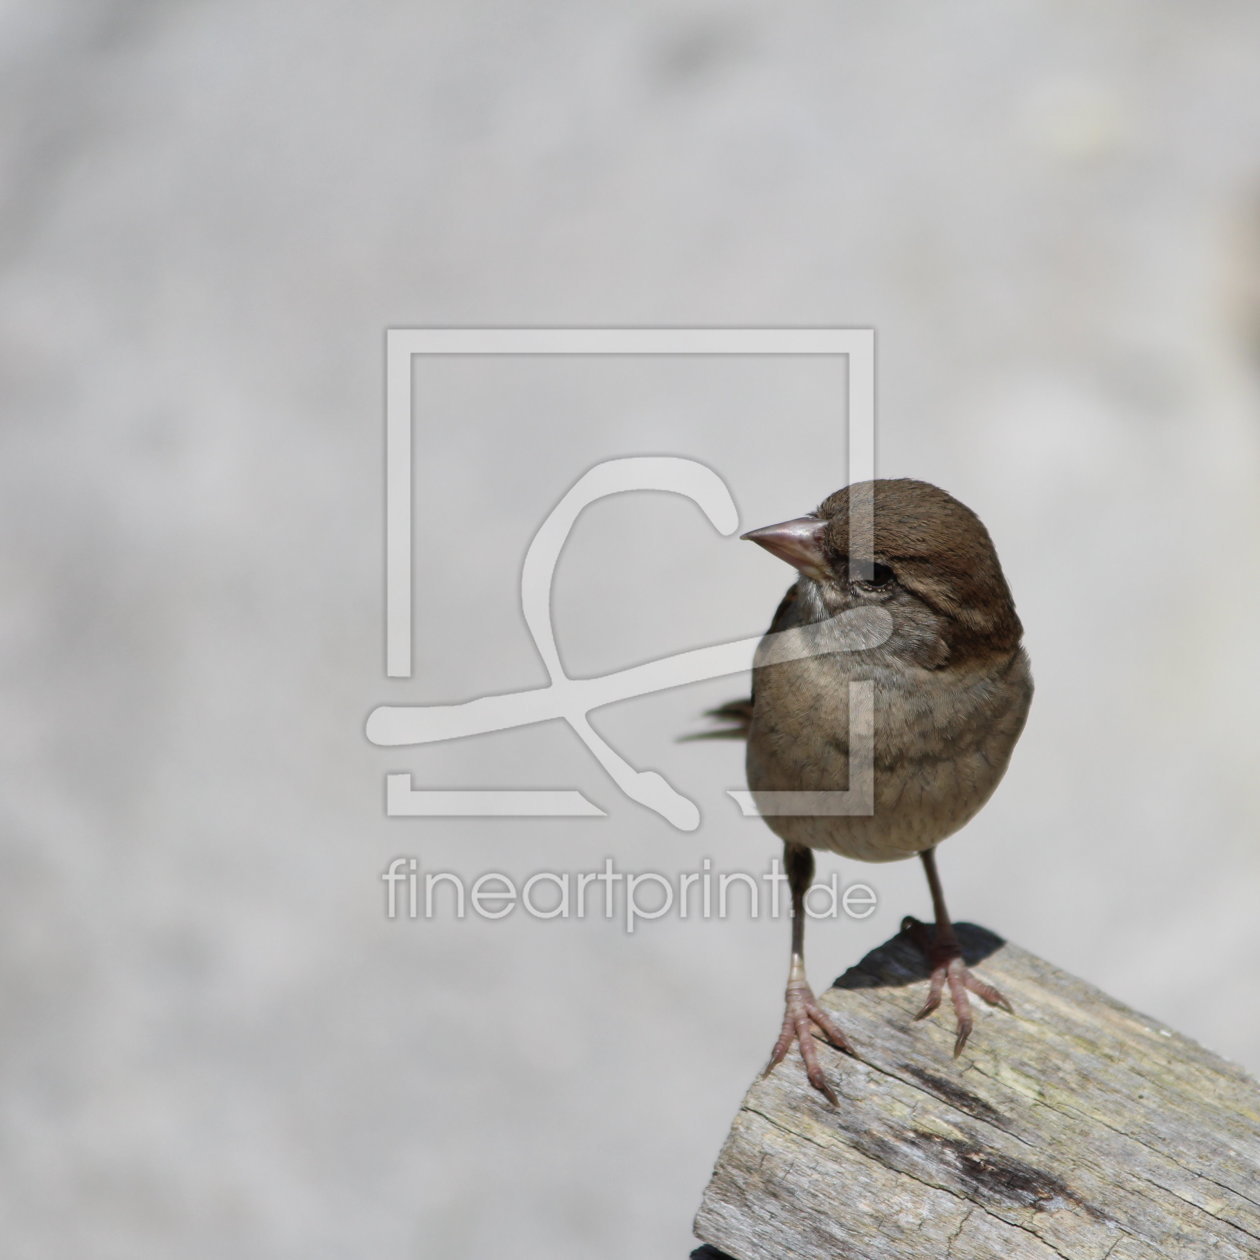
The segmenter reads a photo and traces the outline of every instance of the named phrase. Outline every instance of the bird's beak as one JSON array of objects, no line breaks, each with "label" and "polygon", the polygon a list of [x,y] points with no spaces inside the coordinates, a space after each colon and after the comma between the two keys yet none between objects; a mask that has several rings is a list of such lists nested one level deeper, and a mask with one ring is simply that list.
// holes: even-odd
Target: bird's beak
[{"label": "bird's beak", "polygon": [[822,581],[827,576],[828,568],[822,547],[822,537],[828,525],[827,520],[811,516],[792,520],[754,530],[742,535],[743,539],[754,541],[774,555],[790,564],[811,580]]}]

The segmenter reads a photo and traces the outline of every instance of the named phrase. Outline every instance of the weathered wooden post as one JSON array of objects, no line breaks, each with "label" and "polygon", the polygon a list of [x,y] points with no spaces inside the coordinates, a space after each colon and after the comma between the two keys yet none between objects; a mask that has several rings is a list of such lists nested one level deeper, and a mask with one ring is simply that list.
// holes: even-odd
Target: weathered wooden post
[{"label": "weathered wooden post", "polygon": [[841,1105],[834,1109],[808,1085],[796,1055],[749,1089],[725,1143],[695,1221],[701,1256],[726,1255],[738,1260],[1154,1260],[1257,1260],[1260,1256],[1260,1087],[1238,1068],[1049,964],[973,925],[958,925],[967,959],[1011,999],[1017,1015],[978,1008],[975,1033],[959,1061],[951,1058],[952,1027],[940,1018],[913,1023],[925,975],[919,954],[907,939],[896,936],[845,974],[823,999],[864,1057],[860,1063],[826,1047],[822,1052]]}]

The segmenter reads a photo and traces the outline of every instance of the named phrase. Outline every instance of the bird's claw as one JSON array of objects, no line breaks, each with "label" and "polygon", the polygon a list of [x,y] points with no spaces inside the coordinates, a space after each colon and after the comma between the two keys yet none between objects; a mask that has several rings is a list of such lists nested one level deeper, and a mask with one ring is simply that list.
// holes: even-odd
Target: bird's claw
[{"label": "bird's claw", "polygon": [[915,1016],[916,1020],[923,1019],[935,1011],[941,1003],[944,991],[948,987],[956,1019],[956,1035],[953,1053],[956,1059],[962,1052],[972,1031],[973,1023],[969,993],[975,993],[990,1005],[1014,1014],[1010,1003],[998,989],[977,977],[966,965],[956,941],[939,941],[934,930],[912,916],[907,916],[902,923],[902,931],[908,933],[923,953],[931,969],[928,994],[923,1006]]},{"label": "bird's claw", "polygon": [[802,981],[793,981],[788,984],[785,996],[785,1012],[782,1028],[767,1065],[762,1074],[763,1079],[783,1060],[794,1041],[798,1044],[808,1080],[833,1106],[838,1105],[837,1097],[827,1082],[818,1059],[815,1029],[834,1047],[854,1057],[859,1057],[849,1041],[820,1006],[808,984]]}]

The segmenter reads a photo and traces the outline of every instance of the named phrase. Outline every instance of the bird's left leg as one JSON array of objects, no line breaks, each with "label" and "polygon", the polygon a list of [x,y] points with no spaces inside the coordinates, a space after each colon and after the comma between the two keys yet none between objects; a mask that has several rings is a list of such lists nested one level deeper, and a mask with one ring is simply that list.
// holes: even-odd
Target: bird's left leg
[{"label": "bird's left leg", "polygon": [[856,1053],[847,1039],[821,1007],[807,981],[803,953],[804,915],[804,898],[813,876],[814,860],[812,849],[785,843],[785,862],[792,902],[792,946],[790,972],[785,994],[785,1013],[781,1031],[763,1075],[768,1075],[784,1058],[794,1041],[798,1044],[810,1084],[836,1106],[837,1097],[827,1082],[819,1062],[813,1034],[815,1026],[833,1046],[856,1057]]},{"label": "bird's left leg", "polygon": [[975,976],[965,964],[959,943],[946,907],[934,856],[934,848],[920,853],[929,884],[935,916],[935,931],[912,916],[903,919],[902,930],[908,931],[924,954],[931,969],[929,993],[926,1002],[915,1018],[922,1019],[936,1010],[941,1001],[944,989],[948,987],[956,1017],[957,1032],[953,1056],[960,1055],[972,1031],[973,1022],[968,991],[975,993],[989,1004],[1013,1013],[1010,1003],[996,988]]}]

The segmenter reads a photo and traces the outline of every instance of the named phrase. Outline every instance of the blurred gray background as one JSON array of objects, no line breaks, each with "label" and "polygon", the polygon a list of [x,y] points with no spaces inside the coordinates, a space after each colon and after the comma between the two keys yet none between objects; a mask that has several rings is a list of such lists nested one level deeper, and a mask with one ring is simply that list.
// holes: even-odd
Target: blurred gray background
[{"label": "blurred gray background", "polygon": [[[660,768],[705,811],[690,835],[622,799],[561,724],[399,753],[368,746],[362,722],[380,702],[455,700],[545,680],[518,611],[519,560],[543,515],[586,466],[615,454],[687,454],[722,472],[749,528],[807,510],[844,480],[843,364],[800,360],[441,360],[417,376],[418,670],[412,683],[387,682],[383,668],[383,330],[390,325],[828,325],[878,329],[879,472],[937,481],[981,513],[995,538],[1025,623],[1039,694],[1006,782],[985,812],[941,852],[951,906],[1251,1068],[1260,1069],[1256,733],[1260,433],[1260,9],[1241,2],[803,4],[773,11],[748,3],[97,3],[13,0],[0,6],[2,374],[0,989],[0,1227],[6,1255],[51,1257],[684,1256],[697,1201],[732,1114],[777,1033],[788,938],[785,921],[562,922],[385,921],[380,873],[394,855],[462,873],[597,869],[763,869],[776,844],[722,795],[741,780],[739,746],[673,742],[746,680],[719,680],[602,710],[595,723],[638,766]],[[686,501],[645,494],[596,505],[582,518],[557,575],[555,621],[569,672],[591,674],[764,628],[789,574],[758,549],[718,537]],[[440,786],[578,786],[610,811],[607,820],[386,820],[382,776],[398,769]],[[826,862],[879,891],[876,916],[810,926],[811,976],[820,987],[929,903],[918,867]],[[947,1029],[924,1028],[947,1066]]]}]

